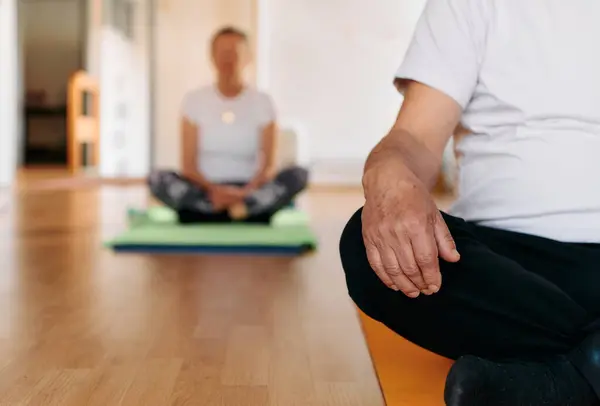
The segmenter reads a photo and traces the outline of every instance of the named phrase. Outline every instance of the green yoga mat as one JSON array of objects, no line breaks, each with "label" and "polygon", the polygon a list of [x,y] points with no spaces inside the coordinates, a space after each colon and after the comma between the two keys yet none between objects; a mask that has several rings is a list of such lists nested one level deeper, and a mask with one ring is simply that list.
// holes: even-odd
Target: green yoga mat
[{"label": "green yoga mat", "polygon": [[253,253],[294,255],[315,249],[318,241],[309,226],[309,219],[305,212],[295,209],[285,209],[275,215],[270,225],[236,223],[224,224],[178,224],[176,212],[164,207],[157,207],[144,211],[130,210],[128,214],[130,223],[129,229],[104,244],[118,252],[179,253]]}]

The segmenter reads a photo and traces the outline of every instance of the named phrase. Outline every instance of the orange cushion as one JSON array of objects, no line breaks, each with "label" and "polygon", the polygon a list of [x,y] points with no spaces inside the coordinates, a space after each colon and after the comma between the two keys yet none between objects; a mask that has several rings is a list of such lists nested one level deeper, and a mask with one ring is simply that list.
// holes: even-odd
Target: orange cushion
[{"label": "orange cushion", "polygon": [[396,334],[380,323],[371,319],[363,313],[359,311],[366,339],[374,365],[387,406],[444,406],[443,394],[445,379],[452,364],[450,360],[440,357],[409,342]]}]

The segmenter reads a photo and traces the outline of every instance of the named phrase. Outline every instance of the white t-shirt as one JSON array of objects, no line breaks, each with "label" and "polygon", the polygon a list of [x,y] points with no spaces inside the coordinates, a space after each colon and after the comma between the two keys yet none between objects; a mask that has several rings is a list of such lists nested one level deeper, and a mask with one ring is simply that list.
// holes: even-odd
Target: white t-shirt
[{"label": "white t-shirt", "polygon": [[218,183],[231,182],[248,182],[256,175],[258,168],[262,134],[263,129],[276,119],[273,104],[269,96],[253,88],[246,88],[239,96],[232,98],[228,98],[222,95],[215,85],[210,85],[188,93],[184,99],[183,108],[183,115],[198,127],[199,136],[198,155],[199,172],[210,181]]},{"label": "white t-shirt", "polygon": [[399,78],[416,80],[437,89],[452,97],[464,108],[463,125],[473,133],[459,141],[460,166],[459,198],[451,210],[451,214],[488,226],[572,242],[600,242],[600,2],[589,0],[430,0],[419,22],[413,41],[397,74]]}]

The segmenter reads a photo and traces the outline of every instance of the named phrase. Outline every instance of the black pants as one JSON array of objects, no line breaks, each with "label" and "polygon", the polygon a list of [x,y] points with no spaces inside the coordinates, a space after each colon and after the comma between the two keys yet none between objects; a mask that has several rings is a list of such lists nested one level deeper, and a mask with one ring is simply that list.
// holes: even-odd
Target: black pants
[{"label": "black pants", "polygon": [[411,299],[386,287],[378,278],[368,263],[361,231],[361,209],[348,222],[341,239],[340,250],[350,295],[361,310],[410,341],[437,354],[453,359],[466,355],[474,355],[492,360],[540,360],[553,355],[566,353],[591,332],[599,330],[600,296],[600,244],[586,244],[564,243],[538,237],[484,227],[444,214],[444,218],[456,242],[462,260],[455,264],[441,261],[442,287],[438,294]]},{"label": "black pants", "polygon": [[[228,222],[232,220],[226,211],[219,211],[215,210],[206,191],[201,188],[196,184],[177,173],[172,171],[156,171],[151,174],[148,180],[149,187],[152,195],[164,204],[178,212],[180,221],[185,223],[198,222]],[[299,167],[293,167],[281,171],[272,181],[267,183],[246,198],[246,203],[249,216],[246,221],[251,222],[268,223],[273,214],[290,204],[296,195],[306,188],[309,173],[304,169]],[[243,186],[243,183],[234,181],[226,183],[230,185]]]}]

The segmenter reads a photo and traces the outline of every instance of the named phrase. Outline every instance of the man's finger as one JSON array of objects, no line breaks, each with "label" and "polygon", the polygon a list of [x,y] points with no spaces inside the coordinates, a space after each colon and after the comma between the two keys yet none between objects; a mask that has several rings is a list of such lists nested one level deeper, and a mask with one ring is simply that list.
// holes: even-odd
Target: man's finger
[{"label": "man's finger", "polygon": [[439,256],[441,258],[448,262],[458,262],[460,259],[460,255],[456,248],[456,244],[441,214],[438,211],[435,221],[433,225],[434,229],[434,233],[437,245]]},{"label": "man's finger", "polygon": [[400,268],[401,273],[407,278],[409,279],[419,292],[426,290],[428,287],[423,278],[421,272],[415,259],[410,239],[404,234],[399,232],[396,236],[397,241],[399,242],[394,245],[395,256]]},{"label": "man's finger", "polygon": [[399,290],[408,297],[413,299],[418,297],[421,293],[419,289],[415,285],[407,276],[401,273],[395,277],[394,282],[395,285],[398,286]]},{"label": "man's finger", "polygon": [[394,290],[398,291],[399,289],[393,282],[390,278],[385,271],[381,257],[379,252],[376,246],[372,244],[365,241],[365,246],[369,263],[376,274],[385,285]]},{"label": "man's finger", "polygon": [[423,291],[427,294],[437,293],[440,289],[441,285],[441,276],[439,266],[438,252],[437,245],[434,233],[433,226],[430,225],[427,229],[422,232],[418,233],[411,237],[411,241],[415,260],[420,271],[426,287]]},{"label": "man's finger", "polygon": [[398,262],[398,260],[394,251],[390,246],[378,246],[378,250],[382,259],[383,267],[386,273],[391,279],[396,287],[406,295],[414,299],[420,295],[420,290],[404,274]]},{"label": "man's finger", "polygon": [[383,245],[379,245],[377,247],[381,257],[384,271],[392,281],[397,288],[401,288],[397,283],[401,280],[397,277],[402,274],[398,263],[393,251],[388,247]]}]

